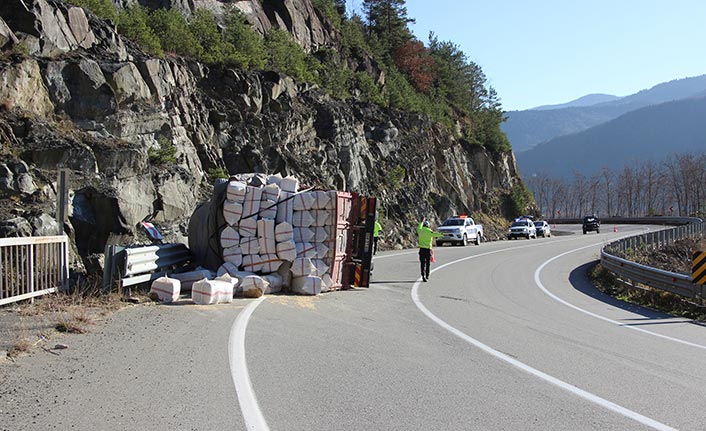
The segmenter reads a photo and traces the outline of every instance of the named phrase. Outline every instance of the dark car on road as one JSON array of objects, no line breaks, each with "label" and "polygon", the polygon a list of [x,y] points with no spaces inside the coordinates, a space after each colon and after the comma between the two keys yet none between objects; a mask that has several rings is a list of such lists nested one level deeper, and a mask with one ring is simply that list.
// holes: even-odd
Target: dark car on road
[{"label": "dark car on road", "polygon": [[583,218],[582,229],[584,234],[591,231],[595,231],[596,233],[600,233],[600,221],[597,217],[593,216],[587,216]]}]

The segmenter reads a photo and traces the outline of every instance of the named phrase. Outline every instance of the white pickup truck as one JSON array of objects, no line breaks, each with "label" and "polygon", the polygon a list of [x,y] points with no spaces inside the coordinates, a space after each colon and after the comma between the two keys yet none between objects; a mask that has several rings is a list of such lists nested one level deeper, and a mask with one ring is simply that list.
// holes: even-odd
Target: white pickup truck
[{"label": "white pickup truck", "polygon": [[441,246],[445,243],[449,243],[466,246],[470,241],[479,246],[483,236],[483,226],[479,224],[475,224],[471,217],[461,215],[452,217],[445,220],[437,230],[445,235],[436,239],[436,245]]}]

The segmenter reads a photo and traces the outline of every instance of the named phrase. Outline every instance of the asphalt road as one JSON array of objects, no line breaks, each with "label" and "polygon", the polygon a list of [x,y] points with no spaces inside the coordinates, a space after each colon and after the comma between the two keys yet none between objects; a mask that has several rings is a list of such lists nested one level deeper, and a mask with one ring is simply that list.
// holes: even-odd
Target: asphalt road
[{"label": "asphalt road", "polygon": [[263,300],[237,300],[232,304],[204,307],[191,305],[136,307],[119,313],[91,334],[72,339],[70,348],[58,356],[42,352],[0,368],[0,430],[44,429],[115,430],[629,430],[666,429],[703,430],[706,426],[706,327],[623,303],[598,293],[585,279],[586,266],[597,259],[602,244],[645,227],[619,226],[618,232],[582,235],[578,226],[571,229],[578,234],[533,240],[502,241],[474,246],[437,248],[430,281],[421,284],[416,251],[388,252],[376,255],[372,288],[337,292],[314,297],[270,296]]}]

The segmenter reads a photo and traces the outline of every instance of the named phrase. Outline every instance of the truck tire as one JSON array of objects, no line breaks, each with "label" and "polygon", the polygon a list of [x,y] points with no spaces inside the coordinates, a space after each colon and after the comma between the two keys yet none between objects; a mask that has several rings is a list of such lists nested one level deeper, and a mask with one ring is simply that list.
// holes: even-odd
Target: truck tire
[{"label": "truck tire", "polygon": [[476,235],[475,244],[477,246],[479,246],[481,242],[481,235],[479,234]]}]

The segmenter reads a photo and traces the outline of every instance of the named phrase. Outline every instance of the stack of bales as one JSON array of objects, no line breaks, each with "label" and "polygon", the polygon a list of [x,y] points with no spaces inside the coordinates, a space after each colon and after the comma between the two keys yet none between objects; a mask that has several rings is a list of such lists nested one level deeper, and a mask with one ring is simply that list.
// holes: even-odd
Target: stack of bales
[{"label": "stack of bales", "polygon": [[227,225],[220,234],[224,265],[219,269],[218,274],[227,273],[242,281],[235,289],[248,296],[258,296],[265,293],[278,291],[284,286],[299,294],[314,295],[330,290],[333,284],[331,277],[331,268],[334,256],[332,243],[335,237],[335,213],[336,191],[312,191],[298,192],[298,180],[293,177],[282,177],[270,174],[265,182],[252,180],[260,177],[253,176],[250,181],[231,180],[227,188],[226,199],[223,205],[223,215]]}]

